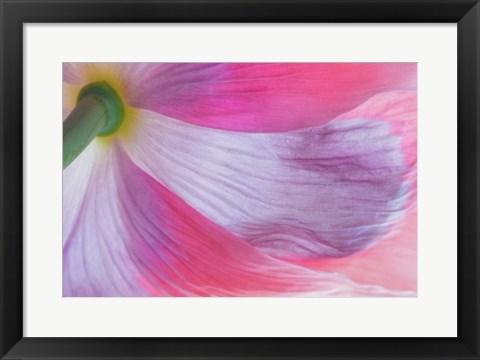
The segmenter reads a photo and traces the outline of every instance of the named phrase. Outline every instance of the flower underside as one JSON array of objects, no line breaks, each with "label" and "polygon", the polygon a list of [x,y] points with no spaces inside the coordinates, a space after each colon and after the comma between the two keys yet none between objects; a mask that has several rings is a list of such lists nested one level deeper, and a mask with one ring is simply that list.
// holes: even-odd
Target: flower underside
[{"label": "flower underside", "polygon": [[409,63],[64,63],[63,86],[63,296],[416,296],[416,119],[417,113],[416,64]]}]

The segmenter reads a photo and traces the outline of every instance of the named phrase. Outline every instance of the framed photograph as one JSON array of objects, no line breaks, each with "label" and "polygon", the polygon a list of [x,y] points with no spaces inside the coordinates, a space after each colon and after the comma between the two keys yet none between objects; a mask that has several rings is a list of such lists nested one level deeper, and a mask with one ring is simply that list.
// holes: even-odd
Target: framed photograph
[{"label": "framed photograph", "polygon": [[5,359],[107,359],[312,358],[479,359],[479,168],[480,6],[477,0],[363,1],[114,1],[0,0],[1,17],[0,190],[1,207],[0,358]]}]

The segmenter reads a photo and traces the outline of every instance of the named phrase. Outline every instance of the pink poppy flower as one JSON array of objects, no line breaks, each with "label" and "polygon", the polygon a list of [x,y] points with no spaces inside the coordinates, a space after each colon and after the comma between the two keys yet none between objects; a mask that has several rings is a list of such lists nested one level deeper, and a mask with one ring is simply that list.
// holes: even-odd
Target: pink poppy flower
[{"label": "pink poppy flower", "polygon": [[117,93],[124,106],[123,123],[108,136],[96,137],[63,172],[63,296],[416,296],[416,63],[179,64],[103,63],[65,63],[63,69],[64,91],[64,119],[72,112],[80,91],[87,83],[104,82]]}]

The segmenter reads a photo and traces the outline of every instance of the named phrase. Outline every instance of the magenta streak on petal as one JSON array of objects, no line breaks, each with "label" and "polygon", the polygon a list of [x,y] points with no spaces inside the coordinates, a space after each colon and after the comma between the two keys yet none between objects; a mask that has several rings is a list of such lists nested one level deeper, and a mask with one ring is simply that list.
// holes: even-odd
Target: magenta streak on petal
[{"label": "magenta streak on petal", "polygon": [[166,116],[199,125],[214,128],[239,131],[262,132],[273,132],[291,130],[324,123],[360,104],[375,94],[386,91],[416,89],[416,63],[321,63],[245,64],[225,63],[223,64],[151,64],[142,68],[141,75],[130,76],[126,74],[130,97],[128,101],[131,106],[154,111]]},{"label": "magenta streak on petal", "polygon": [[408,175],[411,170],[404,162],[400,137],[392,133],[388,122],[363,119],[332,121],[326,125],[283,133],[238,133],[200,127],[145,111],[140,111],[132,138],[125,145],[127,152],[136,164],[206,217],[268,253],[282,258],[299,257],[317,258],[348,255],[363,249],[382,236],[404,213],[410,193]]}]

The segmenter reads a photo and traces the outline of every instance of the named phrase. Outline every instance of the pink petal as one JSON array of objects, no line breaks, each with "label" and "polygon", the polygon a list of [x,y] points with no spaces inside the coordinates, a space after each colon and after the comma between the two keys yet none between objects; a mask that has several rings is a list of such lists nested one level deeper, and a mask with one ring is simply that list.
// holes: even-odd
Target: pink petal
[{"label": "pink petal", "polygon": [[270,258],[199,214],[178,197],[144,173],[132,163],[120,148],[115,145],[107,149],[94,146],[97,156],[82,207],[78,214],[77,223],[71,231],[64,252],[64,268],[63,279],[65,296],[212,296],[254,296],[307,294],[318,296],[411,296],[409,292],[388,291],[378,286],[360,286],[341,275],[310,270]]},{"label": "pink petal", "polygon": [[390,289],[409,291],[416,291],[417,287],[417,212],[414,205],[406,215],[395,227],[392,231],[370,248],[366,250],[344,258],[338,258],[322,259],[321,261],[303,260],[296,261],[295,263],[318,270],[329,272],[336,272],[344,275],[360,283],[367,284],[375,284]]},{"label": "pink petal", "polygon": [[372,96],[380,92],[392,90],[416,89],[416,63],[281,63],[277,64],[255,63],[241,64],[228,63],[224,64],[174,64],[167,68],[162,64],[153,65],[141,84],[137,83],[129,101],[132,106],[155,111],[163,115],[203,126],[228,130],[262,132],[283,131],[321,124],[357,106]]},{"label": "pink petal", "polygon": [[167,116],[203,126],[229,130],[259,132],[271,132],[284,131],[322,124],[360,104],[379,92],[416,88],[416,63],[410,63],[226,63],[213,64],[197,63],[64,63],[64,81],[80,85],[93,81],[106,81],[119,88],[126,102],[131,106],[154,111]]},{"label": "pink petal", "polygon": [[130,138],[125,144],[128,153],[137,165],[188,203],[206,217],[267,253],[283,259],[296,258],[317,258],[348,255],[364,249],[385,235],[404,214],[409,205],[408,199],[412,196],[411,176],[412,168],[405,163],[400,137],[393,133],[389,123],[384,121],[359,119],[336,120],[324,125],[285,133],[240,133],[200,127],[145,111],[140,111]]}]

